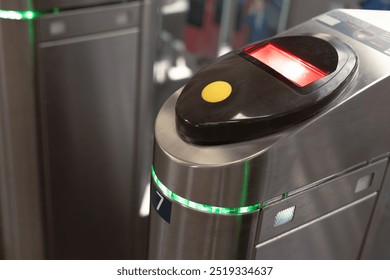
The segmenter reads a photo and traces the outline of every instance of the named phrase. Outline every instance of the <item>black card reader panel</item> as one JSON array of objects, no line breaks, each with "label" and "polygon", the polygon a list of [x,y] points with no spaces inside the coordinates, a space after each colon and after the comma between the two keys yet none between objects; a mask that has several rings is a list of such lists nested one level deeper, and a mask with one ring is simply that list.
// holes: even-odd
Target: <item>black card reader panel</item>
[{"label": "black card reader panel", "polygon": [[250,45],[241,50],[237,50],[219,58],[195,75],[184,88],[176,104],[176,124],[179,135],[187,142],[204,145],[211,145],[237,142],[254,139],[279,131],[305,120],[318,112],[337,97],[345,86],[350,81],[357,66],[357,58],[353,50],[347,45],[328,35],[317,34],[300,36],[278,37]]}]

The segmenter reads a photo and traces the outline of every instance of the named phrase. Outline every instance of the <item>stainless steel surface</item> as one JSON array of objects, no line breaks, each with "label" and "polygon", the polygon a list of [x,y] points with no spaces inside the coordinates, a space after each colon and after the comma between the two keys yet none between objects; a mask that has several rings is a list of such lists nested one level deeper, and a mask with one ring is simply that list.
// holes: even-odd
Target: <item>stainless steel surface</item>
[{"label": "stainless steel surface", "polygon": [[121,29],[126,29],[139,26],[141,5],[140,1],[134,3],[122,5],[118,7],[118,5],[112,5],[100,7],[86,8],[62,12],[58,14],[50,14],[42,16],[37,22],[37,40],[40,42],[51,41],[60,39],[80,36],[84,36],[90,34],[95,34],[99,32],[117,31]]},{"label": "stainless steel surface", "polygon": [[5,0],[1,0],[0,3],[0,9],[9,10],[27,10],[28,8],[28,1],[21,1]]},{"label": "stainless steel surface", "polygon": [[[138,197],[136,203],[136,208],[139,209],[142,207],[142,201],[145,194],[149,189],[147,187],[150,182],[150,168],[152,161],[153,133],[153,117],[154,100],[153,96],[155,95],[153,80],[153,68],[156,53],[154,47],[157,43],[159,29],[156,27],[159,21],[158,8],[159,3],[153,0],[148,0],[143,2],[141,18],[141,29],[140,46],[144,46],[140,52],[139,79],[139,84],[137,97],[136,120],[137,131],[136,135],[134,176],[136,184],[139,189]],[[138,211],[138,216],[135,222],[135,231],[137,238],[135,245],[135,257],[138,259],[146,259],[148,254],[147,250],[148,244],[149,216],[141,216]]]},{"label": "stainless steel surface", "polygon": [[93,5],[97,5],[111,3],[125,2],[126,1],[116,0],[55,0],[56,2],[56,6],[60,8],[65,8],[82,6]]},{"label": "stainless steel surface", "polygon": [[237,10],[238,1],[234,0],[224,0],[222,6],[222,11],[220,27],[218,42],[218,55],[224,54],[232,50],[232,36],[236,20]]},{"label": "stainless steel surface", "polygon": [[39,173],[39,164],[36,101],[35,96],[33,68],[33,52],[30,47],[31,30],[27,22],[0,20],[0,214],[1,228],[2,257],[9,259],[39,259],[44,258],[44,239],[42,226],[43,222],[41,208],[41,194]]},{"label": "stainless steel surface", "polygon": [[290,4],[288,8],[288,13],[285,13],[286,19],[284,19],[285,23],[284,27],[288,29],[309,20],[314,17],[325,12],[330,10],[334,1],[332,0],[312,1],[314,0],[294,0],[290,2],[289,0]]},{"label": "stainless steel surface", "polygon": [[149,254],[149,259],[246,259],[251,258],[252,252],[255,245],[255,236],[259,211],[251,214],[233,216],[208,214],[192,210],[173,201],[172,208],[171,224],[169,224],[163,220],[153,208],[151,212]]},{"label": "stainless steel surface", "polygon": [[[56,5],[55,0],[34,0],[32,1],[34,8],[35,9],[39,10],[52,9],[56,7]],[[27,3],[29,1],[22,1]],[[12,1],[15,2],[21,2],[19,1]],[[17,8],[16,10],[18,10]],[[30,3],[31,5],[31,2]]]},{"label": "stainless steel surface", "polygon": [[[281,9],[280,11],[279,20],[277,28],[277,34],[282,32],[287,29],[287,21],[290,13],[291,1],[292,0],[283,0],[281,4]],[[297,3],[294,0],[293,4]]]},{"label": "stainless steel surface", "polygon": [[[309,249],[300,253],[282,256],[282,258],[358,258],[374,205],[376,201],[376,194],[368,194],[379,191],[381,196],[388,192],[388,187],[381,187],[383,173],[390,150],[390,130],[387,121],[390,117],[388,106],[388,89],[390,85],[390,57],[383,52],[378,51],[362,41],[316,19],[313,19],[280,35],[286,35],[321,33],[329,34],[352,46],[358,57],[358,70],[340,97],[318,114],[291,128],[257,140],[227,145],[203,146],[193,145],[185,142],[176,134],[175,117],[175,103],[182,90],[178,91],[168,99],[157,117],[155,129],[154,169],[160,181],[173,193],[192,202],[223,207],[239,207],[279,200],[288,193],[295,193],[297,198],[303,194],[301,204],[296,210],[297,218],[302,220],[294,226],[301,226],[300,235],[308,237],[320,230],[325,234],[311,240],[319,243],[314,252]],[[151,235],[149,254],[153,258],[224,258],[219,251],[205,254],[199,248],[206,244],[210,247],[223,248],[238,241],[232,237],[229,242],[218,239],[218,235],[225,232],[216,226],[214,235],[203,236],[196,238],[183,230],[188,231],[189,220],[193,225],[192,231],[203,223],[199,220],[191,218],[200,215],[207,215],[182,207],[182,211],[188,214],[184,217],[178,216],[172,217],[170,226],[152,210]],[[355,195],[353,192],[359,180],[369,182],[370,178],[366,171],[375,173],[371,187]],[[331,202],[323,206],[307,192],[299,192],[306,189],[326,197],[337,195]],[[332,249],[327,250],[327,240],[333,240],[334,244],[345,242],[344,252],[336,252]],[[351,226],[356,226],[356,236],[350,238],[351,232],[342,229],[349,217]],[[217,224],[218,215],[208,214],[211,224]],[[299,214],[301,206],[307,209],[313,216]],[[344,232],[336,234],[331,230],[326,230],[323,224]],[[332,214],[328,212],[352,202],[351,207],[342,208]],[[384,20],[387,15],[374,13],[372,17],[380,17]],[[275,256],[259,251],[258,257]],[[265,211],[273,211],[271,207],[264,209],[264,219],[268,218]],[[279,234],[288,227],[288,223],[281,226]],[[241,246],[246,249],[251,244],[244,241]],[[192,242],[191,247],[180,247],[187,242]],[[302,244],[303,239],[296,238],[300,241],[291,246]],[[293,197],[281,203],[294,202]],[[179,246],[170,240],[181,240]],[[233,254],[227,254],[225,258],[234,258]],[[312,223],[307,227],[301,224],[306,222]],[[365,169],[354,171],[363,166],[369,166]],[[385,159],[373,165],[369,165],[380,159]],[[273,234],[268,234],[266,238],[272,238]],[[353,14],[359,18],[359,11]],[[261,231],[264,220],[259,226]],[[313,219],[319,222],[308,222]],[[239,224],[237,229],[245,225]]]},{"label": "stainless steel surface", "polygon": [[[55,258],[133,258],[136,240],[135,230],[130,223],[136,223],[141,186],[135,181],[135,138],[137,126],[137,100],[138,80],[139,28],[132,28],[117,31],[40,43],[39,54],[41,64],[42,106],[45,110],[43,131],[47,131],[46,140],[46,185],[50,214],[50,235],[53,248],[51,256]],[[127,5],[116,8],[117,14],[130,9],[139,10],[138,5]],[[102,20],[99,13],[92,12],[90,18],[97,22]],[[55,20],[51,15],[49,20],[43,17],[44,23],[39,27],[43,28]],[[115,14],[115,10],[108,8],[109,13]],[[76,15],[75,21],[81,18]],[[61,15],[58,20],[63,20]],[[109,27],[111,22],[106,22]]]},{"label": "stainless steel surface", "polygon": [[38,10],[48,10],[56,8],[61,9],[77,8],[91,6],[104,5],[112,3],[131,2],[132,0],[127,1],[115,0],[34,0],[26,1],[4,0],[0,0],[0,8],[7,10],[27,10],[31,9]]},{"label": "stainless steel surface", "polygon": [[95,6],[104,4],[115,3],[124,2],[126,1],[116,0],[33,0],[33,4],[35,9],[42,9],[40,10],[56,8],[62,9],[73,8],[77,8],[87,6]]},{"label": "stainless steel surface", "polygon": [[379,196],[374,210],[369,229],[366,236],[364,246],[360,257],[363,259],[390,259],[390,243],[388,242],[388,238],[390,231],[390,165],[388,164],[385,177],[383,181],[382,187],[379,192]]},{"label": "stainless steel surface", "polygon": [[[379,216],[378,213],[374,213],[374,218],[371,224],[366,240],[363,252],[360,258],[367,259],[377,259],[390,260],[390,245],[388,241],[388,238],[390,230],[390,195],[384,196],[386,203],[382,209],[383,210]],[[372,224],[375,222],[375,225]]]},{"label": "stainless steel surface", "polygon": [[2,226],[3,227],[2,217],[0,215],[0,259],[5,259],[5,252],[4,245],[3,234],[2,234],[4,230],[3,230]]},{"label": "stainless steel surface", "polygon": [[[371,193],[379,191],[383,180],[385,169],[387,166],[387,158],[376,163],[360,169],[315,187],[309,189],[270,205],[261,211],[261,222],[258,243],[263,242],[292,229],[317,218],[345,205],[364,197]],[[274,227],[274,220],[277,213],[292,206],[296,206],[294,217],[292,221],[281,226]],[[372,181],[367,189],[357,192],[355,190],[359,179],[369,175]]]},{"label": "stainless steel surface", "polygon": [[256,259],[356,259],[358,258],[361,247],[377,195],[375,192],[370,195],[310,222],[256,246]]},{"label": "stainless steel surface", "polygon": [[46,174],[46,189],[50,213],[50,233],[54,247],[53,256],[64,258],[129,258],[134,245],[128,242],[135,239],[129,222],[137,211],[130,199],[133,195],[137,195],[137,190],[132,188],[133,183],[135,119],[137,67],[138,30],[134,29],[127,30],[39,44],[39,56],[41,68],[41,105],[45,113],[44,117]]}]

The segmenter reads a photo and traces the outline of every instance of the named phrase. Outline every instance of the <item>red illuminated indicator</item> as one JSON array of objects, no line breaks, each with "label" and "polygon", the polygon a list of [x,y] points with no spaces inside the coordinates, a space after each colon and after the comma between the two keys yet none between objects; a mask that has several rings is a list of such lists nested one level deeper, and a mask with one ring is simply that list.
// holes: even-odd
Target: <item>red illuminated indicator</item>
[{"label": "red illuminated indicator", "polygon": [[328,75],[323,71],[296,56],[281,49],[277,46],[272,44],[273,43],[269,43],[262,47],[249,52],[250,55],[260,61],[272,68],[298,86],[303,87]]}]

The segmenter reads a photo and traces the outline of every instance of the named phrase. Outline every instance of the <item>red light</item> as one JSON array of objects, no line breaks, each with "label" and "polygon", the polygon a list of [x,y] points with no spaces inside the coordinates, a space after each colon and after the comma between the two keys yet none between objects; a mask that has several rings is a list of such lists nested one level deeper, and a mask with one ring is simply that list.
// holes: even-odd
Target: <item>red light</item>
[{"label": "red light", "polygon": [[303,87],[328,75],[323,71],[296,56],[281,49],[277,46],[272,44],[273,43],[269,43],[264,46],[249,52],[250,55],[260,61],[267,65],[285,77],[298,86]]}]

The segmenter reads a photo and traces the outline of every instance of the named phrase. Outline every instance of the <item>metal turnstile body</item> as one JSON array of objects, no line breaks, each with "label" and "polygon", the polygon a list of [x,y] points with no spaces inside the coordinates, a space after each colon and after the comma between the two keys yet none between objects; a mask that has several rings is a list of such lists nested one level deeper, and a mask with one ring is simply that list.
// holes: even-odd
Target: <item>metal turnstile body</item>
[{"label": "metal turnstile body", "polygon": [[[388,12],[349,10],[334,10],[306,22],[279,35],[269,42],[282,42],[279,38],[291,36],[318,36],[335,38],[353,50],[347,60],[354,59],[353,73],[345,79],[337,96],[320,110],[292,124],[258,137],[226,144],[217,142],[224,139],[244,137],[248,132],[243,129],[239,135],[233,130],[214,129],[200,125],[189,129],[190,121],[182,121],[180,104],[188,97],[191,89],[202,83],[201,77],[209,81],[226,81],[232,85],[231,96],[238,95],[234,88],[245,88],[249,71],[228,69],[234,53],[220,59],[212,65],[215,76],[207,75],[195,76],[193,81],[170,97],[161,110],[156,120],[154,158],[152,170],[151,211],[149,258],[154,259],[342,259],[377,258],[373,249],[390,189],[390,175],[388,171],[388,160],[390,149],[389,103],[390,71],[390,26],[385,25]],[[219,109],[210,101],[205,110],[211,108],[218,115],[224,103],[220,102]],[[215,143],[190,143],[196,137],[206,142],[209,137],[214,137]],[[266,101],[276,99],[279,92],[269,91]],[[247,102],[256,103],[245,92],[241,90],[241,98],[247,98]],[[278,74],[273,74],[269,81],[277,80],[286,83]],[[269,85],[262,83],[252,92],[264,90]],[[202,135],[191,132],[201,128],[209,132]],[[233,115],[232,119],[245,118],[242,108],[242,115]],[[239,53],[242,57],[255,64],[253,59]],[[269,68],[261,64],[262,70],[271,73]],[[251,52],[252,47],[243,48],[243,52]],[[287,90],[296,87],[287,82]],[[233,98],[229,96],[225,101],[234,103]],[[240,69],[240,62],[231,66]],[[219,138],[218,132],[225,133],[223,138]],[[232,121],[225,126],[233,126],[236,122]],[[264,125],[264,129],[273,130],[270,126]],[[246,86],[247,92],[252,90],[251,86]],[[189,139],[183,140],[183,135],[187,135]],[[282,100],[269,104],[279,104]],[[203,108],[198,110],[200,116]]]},{"label": "metal turnstile body", "polygon": [[41,258],[64,259],[117,259],[144,258],[146,254],[148,220],[139,216],[139,209],[149,177],[148,172],[151,160],[152,124],[150,109],[151,103],[153,52],[155,5],[152,1],[86,0],[81,1],[57,0],[36,0],[32,1],[0,1],[0,80],[0,128],[1,134],[0,145],[1,197],[0,256],[9,259],[32,259]]}]

